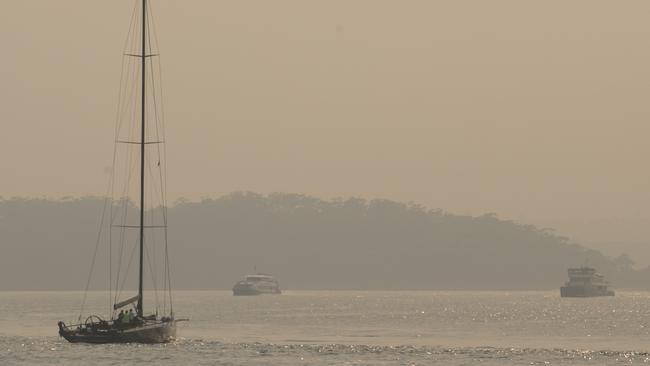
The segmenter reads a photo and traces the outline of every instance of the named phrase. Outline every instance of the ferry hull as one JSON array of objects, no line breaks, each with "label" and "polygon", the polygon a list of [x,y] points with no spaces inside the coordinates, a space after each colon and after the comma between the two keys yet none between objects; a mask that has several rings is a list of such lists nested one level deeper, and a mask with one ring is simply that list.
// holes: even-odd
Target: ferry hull
[{"label": "ferry hull", "polygon": [[614,291],[610,290],[602,290],[594,288],[586,287],[570,287],[564,286],[560,288],[561,297],[592,297],[611,296],[615,295]]},{"label": "ferry hull", "polygon": [[272,290],[267,290],[259,289],[255,287],[251,286],[235,286],[233,289],[233,296],[253,296],[267,294],[279,294],[282,292],[278,289]]}]

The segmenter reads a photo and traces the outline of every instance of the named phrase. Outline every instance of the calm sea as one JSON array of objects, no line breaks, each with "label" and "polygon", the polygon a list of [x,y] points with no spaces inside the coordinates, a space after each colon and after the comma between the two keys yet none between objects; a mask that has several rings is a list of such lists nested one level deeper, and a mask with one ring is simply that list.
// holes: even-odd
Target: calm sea
[{"label": "calm sea", "polygon": [[[177,341],[166,345],[92,345],[69,344],[57,336],[57,320],[72,320],[77,317],[82,294],[77,292],[0,292],[0,365],[185,365],[522,365],[526,364],[595,365],[650,363],[650,292],[619,292],[614,298],[560,299],[558,292],[325,292],[288,291],[280,296],[233,297],[230,292],[208,291],[177,291],[174,298],[176,317],[192,319],[179,325]],[[104,314],[109,306],[105,293],[89,293],[89,309]]]}]

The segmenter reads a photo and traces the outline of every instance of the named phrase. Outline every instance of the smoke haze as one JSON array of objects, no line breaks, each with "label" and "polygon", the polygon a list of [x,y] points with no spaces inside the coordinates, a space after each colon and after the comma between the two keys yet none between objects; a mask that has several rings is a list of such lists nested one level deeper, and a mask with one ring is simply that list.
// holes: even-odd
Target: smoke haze
[{"label": "smoke haze", "polygon": [[[616,249],[623,242],[643,243],[648,236],[650,198],[647,142],[650,57],[647,1],[479,1],[413,1],[341,0],[312,2],[294,1],[189,1],[157,0],[152,4],[161,45],[166,104],[169,160],[169,193],[172,198],[218,197],[233,191],[296,192],[327,198],[356,196],[411,201],[465,215],[497,212],[502,217],[556,228],[563,234]],[[2,169],[0,196],[52,197],[104,195],[110,162],[122,47],[133,1],[38,1],[4,0],[0,12],[0,41],[5,56],[0,59],[0,165]]]}]

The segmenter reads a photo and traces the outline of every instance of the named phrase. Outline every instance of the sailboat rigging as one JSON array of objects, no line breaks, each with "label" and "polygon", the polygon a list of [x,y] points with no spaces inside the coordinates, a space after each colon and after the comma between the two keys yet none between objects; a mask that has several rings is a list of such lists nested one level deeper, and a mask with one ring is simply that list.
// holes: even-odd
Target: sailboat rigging
[{"label": "sailboat rigging", "polygon": [[[130,131],[131,135],[124,140],[120,139],[120,113],[124,112],[121,104],[118,108],[118,126],[116,130],[115,143],[136,147],[139,154],[139,190],[138,225],[128,225],[127,219],[132,208],[129,198],[120,197],[119,210],[113,210],[114,200],[111,194],[108,219],[109,265],[109,282],[113,282],[111,264],[113,258],[112,245],[113,241],[112,229],[120,230],[118,237],[122,245],[119,251],[118,261],[121,265],[124,251],[124,244],[128,239],[127,229],[137,229],[138,236],[131,255],[138,249],[138,294],[125,300],[117,301],[128,276],[118,270],[115,276],[115,297],[111,299],[112,305],[110,318],[106,320],[97,315],[89,315],[85,321],[78,324],[66,325],[62,320],[58,324],[60,336],[71,342],[100,343],[165,343],[174,339],[176,332],[176,323],[171,302],[171,291],[167,245],[167,223],[165,203],[166,191],[161,164],[160,147],[157,158],[152,162],[159,169],[161,205],[147,210],[145,205],[147,196],[145,181],[147,171],[152,169],[147,159],[147,146],[163,144],[158,127],[158,105],[154,106],[155,129],[156,141],[148,141],[148,109],[147,78],[151,73],[151,93],[155,94],[153,82],[154,76],[151,58],[158,55],[152,51],[148,15],[150,11],[147,0],[138,0],[141,4],[141,22],[139,51],[134,52],[128,49],[124,56],[139,59],[139,65],[129,62],[135,71],[131,75],[140,75],[139,83],[135,82],[138,78],[133,76],[135,87],[125,87],[125,92],[120,91],[120,97],[129,100],[126,104],[133,108],[124,114],[135,120],[135,103],[139,99],[139,132],[132,125]],[[147,243],[156,241],[151,233],[145,243],[145,230],[162,228],[164,232],[164,256],[165,270],[163,276],[166,290],[169,290],[169,312],[165,314],[167,297],[164,298],[163,316],[159,316],[157,304],[154,314],[145,315],[144,298],[144,276],[145,258],[150,262],[150,258],[145,249]],[[132,18],[132,27],[127,38],[127,49],[130,40],[137,46],[137,24]],[[153,216],[156,211],[162,213],[163,223],[159,224],[146,222],[146,212]],[[115,170],[117,151],[116,147],[113,160],[114,165],[111,180],[111,192],[115,190]],[[135,153],[129,152],[126,156],[127,170],[133,165]],[[131,176],[130,172],[125,174],[126,182],[122,193],[128,193]],[[135,312],[123,310],[134,304]],[[122,218],[120,225],[115,225],[116,217]],[[138,16],[137,2],[134,17]],[[157,283],[153,273],[153,285]],[[138,98],[133,98],[139,89]],[[109,298],[113,296],[109,289]],[[151,63],[150,70],[146,67]],[[130,260],[126,272],[130,266]],[[116,316],[118,309],[120,313]]]}]

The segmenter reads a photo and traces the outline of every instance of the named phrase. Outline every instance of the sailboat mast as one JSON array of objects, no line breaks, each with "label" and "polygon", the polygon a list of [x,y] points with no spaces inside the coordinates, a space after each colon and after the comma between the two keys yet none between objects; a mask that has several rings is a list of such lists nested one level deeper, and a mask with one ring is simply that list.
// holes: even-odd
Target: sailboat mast
[{"label": "sailboat mast", "polygon": [[139,270],[139,299],[137,305],[137,312],[138,316],[143,316],[143,271],[144,249],[144,200],[145,194],[144,190],[145,172],[145,130],[146,108],[146,28],[147,0],[142,0],[142,52],[141,57],[142,67],[141,106],[141,135],[140,148],[141,152],[140,171],[140,229],[139,227],[140,234],[139,243],[140,247]]}]

